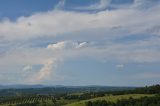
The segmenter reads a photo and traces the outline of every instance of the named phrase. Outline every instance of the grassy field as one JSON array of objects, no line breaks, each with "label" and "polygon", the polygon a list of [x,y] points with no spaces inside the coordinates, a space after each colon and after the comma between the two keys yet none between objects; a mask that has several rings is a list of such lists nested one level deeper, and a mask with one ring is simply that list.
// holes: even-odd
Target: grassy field
[{"label": "grassy field", "polygon": [[[60,104],[68,104],[66,105],[62,105],[65,106],[85,106],[85,102],[90,101],[104,100],[112,102],[116,102],[118,100],[131,98],[130,97],[137,99],[135,98],[139,98],[147,96],[148,97],[153,96],[155,95],[143,94],[127,94],[125,95],[117,95],[115,96],[111,95],[107,95],[103,97],[98,97],[93,99],[83,100],[79,101],[81,100],[69,100],[63,99],[57,100],[57,103]],[[45,100],[46,102],[50,104],[50,102],[52,102],[50,99],[49,100]],[[2,104],[4,105],[0,105],[1,106],[11,106],[8,104]],[[12,104],[12,106],[14,106],[17,104]],[[30,101],[31,103],[33,102],[31,101]]]},{"label": "grassy field", "polygon": [[116,102],[118,100],[131,98],[130,97],[137,99],[136,98],[146,97],[144,96],[150,97],[148,96],[153,96],[155,95],[143,94],[128,94],[126,95],[122,95],[112,96],[112,95],[101,97],[96,98],[92,99],[86,100],[81,101],[72,103],[71,104],[63,105],[66,106],[85,106],[85,102],[90,101],[103,100],[111,101],[112,102]]}]

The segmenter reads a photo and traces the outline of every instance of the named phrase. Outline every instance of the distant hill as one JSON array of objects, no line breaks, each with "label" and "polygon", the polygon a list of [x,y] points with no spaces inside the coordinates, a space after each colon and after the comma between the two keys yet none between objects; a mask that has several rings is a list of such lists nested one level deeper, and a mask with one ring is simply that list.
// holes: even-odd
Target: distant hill
[{"label": "distant hill", "polygon": [[28,85],[18,84],[16,85],[0,85],[0,89],[22,89],[35,88],[43,88],[48,86],[40,85]]},{"label": "distant hill", "polygon": [[4,85],[6,86],[2,85],[4,86],[0,86],[0,96],[13,96],[19,94],[43,94],[41,95],[46,94],[56,95],[58,94],[71,93],[92,92],[102,92],[115,91],[132,90],[136,88],[134,87],[120,87],[104,86],[93,86],[95,85],[91,86],[65,86],[59,85],[53,86],[37,85]]},{"label": "distant hill", "polygon": [[123,87],[115,86],[102,86],[96,85],[82,86],[71,86],[57,85],[53,86],[43,85],[37,84],[39,85],[30,85],[20,84],[16,84],[14,85],[0,85],[0,90],[3,89],[23,89],[38,88],[53,88],[51,87],[56,88],[66,88],[81,89],[86,89],[84,88],[91,89],[96,89],[94,88],[99,89],[105,89],[112,90],[116,90],[119,89],[117,90],[121,89],[123,90],[128,89],[132,89],[137,87],[125,87],[121,86]]}]

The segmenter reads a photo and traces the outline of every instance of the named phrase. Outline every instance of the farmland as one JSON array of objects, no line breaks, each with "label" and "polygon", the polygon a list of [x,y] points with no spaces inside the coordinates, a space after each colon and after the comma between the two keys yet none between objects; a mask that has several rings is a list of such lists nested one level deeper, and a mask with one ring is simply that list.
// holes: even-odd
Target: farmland
[{"label": "farmland", "polygon": [[[0,99],[0,106],[90,106],[91,104],[95,104],[92,106],[109,106],[106,104],[110,104],[110,106],[119,106],[118,103],[128,103],[145,104],[146,102],[151,100],[155,102],[151,103],[155,105],[153,106],[158,106],[160,102],[160,98],[159,94],[160,92],[159,85],[157,85],[155,86],[141,88],[137,88],[125,90],[120,89],[120,90],[111,91],[109,90],[103,91],[99,90],[98,92],[97,90],[95,91],[87,88],[85,89],[89,89],[87,91],[79,90],[79,91],[74,89],[81,89],[79,88],[72,88],[72,93],[71,90],[70,92],[71,88],[69,88],[69,92],[67,88],[66,87],[66,91],[61,92],[54,94],[56,93],[46,94],[36,94],[32,92],[33,93],[27,94],[23,94],[24,92],[25,90],[29,90],[27,89],[23,89],[23,92],[23,93],[17,92],[22,90],[18,89],[16,91],[16,95],[15,95],[1,96]],[[149,104],[145,106],[151,106]],[[133,106],[138,106],[136,105],[130,105]],[[48,88],[47,88],[48,90],[50,89]],[[9,91],[11,91],[10,88]],[[49,88],[52,89],[54,88]],[[102,103],[103,105],[100,104]]]}]

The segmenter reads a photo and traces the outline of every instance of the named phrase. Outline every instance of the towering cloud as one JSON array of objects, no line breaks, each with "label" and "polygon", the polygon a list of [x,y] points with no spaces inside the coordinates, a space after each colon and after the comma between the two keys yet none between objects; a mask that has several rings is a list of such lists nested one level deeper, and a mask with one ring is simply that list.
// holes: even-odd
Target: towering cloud
[{"label": "towering cloud", "polygon": [[42,81],[51,77],[51,75],[54,75],[55,71],[55,62],[52,60],[48,60],[43,66],[37,74],[36,72],[33,76],[32,74],[30,78],[30,75],[29,78],[26,80],[29,81],[31,83],[40,83]]}]

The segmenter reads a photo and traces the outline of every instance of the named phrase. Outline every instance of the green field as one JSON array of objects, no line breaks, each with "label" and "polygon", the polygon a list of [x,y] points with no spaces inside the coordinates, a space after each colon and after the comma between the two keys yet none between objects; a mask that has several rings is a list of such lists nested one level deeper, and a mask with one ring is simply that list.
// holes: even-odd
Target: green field
[{"label": "green field", "polygon": [[[82,89],[80,89],[80,92],[74,92],[73,93],[74,89],[72,88],[69,90],[67,91],[72,91],[72,92],[66,93],[57,94],[53,95],[49,94],[42,94],[44,95],[38,94],[34,94],[32,91],[32,93],[27,95],[22,93],[22,91],[20,94],[21,89],[13,92],[17,94],[17,91],[19,91],[18,95],[10,96],[0,96],[0,106],[101,106],[107,105],[107,104],[111,106],[120,106],[118,105],[125,106],[160,106],[160,85],[156,85],[154,86],[139,88],[132,90],[116,91],[104,92],[98,91],[100,92],[82,92],[81,93]],[[40,91],[43,92],[44,89]],[[25,90],[26,92],[26,89],[23,90],[24,91]],[[9,91],[11,90],[6,90]]]},{"label": "green field", "polygon": [[118,100],[125,99],[129,99],[131,97],[136,99],[147,96],[148,97],[153,96],[155,95],[143,94],[128,94],[124,95],[118,95],[114,96],[110,95],[109,96],[99,97],[93,99],[78,101],[80,102],[76,102],[69,104],[63,106],[85,106],[85,102],[90,101],[103,100],[111,101],[112,102],[116,102]]},{"label": "green field", "polygon": [[[112,102],[116,102],[117,100],[126,99],[130,98],[131,97],[136,99],[139,98],[147,96],[148,97],[154,96],[155,95],[147,94],[128,94],[124,95],[117,95],[115,96],[111,95],[107,95],[103,97],[99,97],[91,99],[85,100],[80,100],[82,101],[78,100],[69,100],[63,99],[57,100],[57,103],[60,104],[67,104],[62,106],[85,106],[85,102],[90,101],[105,100]],[[52,102],[50,98],[48,99],[45,100],[45,101],[48,105]],[[13,105],[7,104],[2,104],[4,105],[0,105],[1,106],[16,106],[16,104],[11,104]],[[22,101],[29,101],[29,103],[32,103],[32,100],[26,100],[28,99]],[[39,100],[39,102],[41,102],[44,100]]]}]

